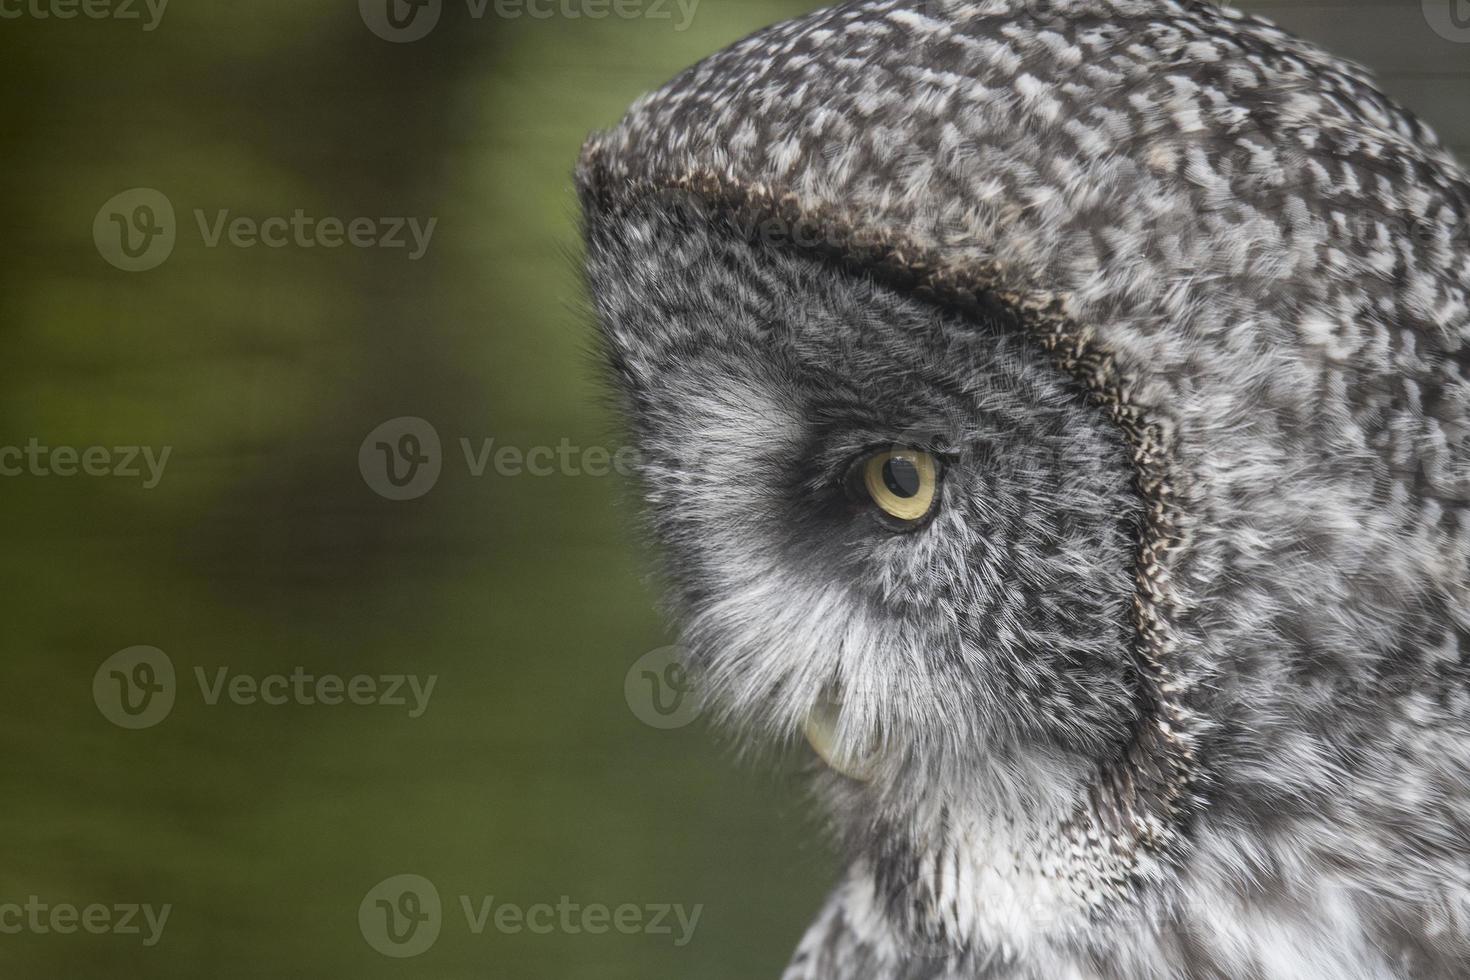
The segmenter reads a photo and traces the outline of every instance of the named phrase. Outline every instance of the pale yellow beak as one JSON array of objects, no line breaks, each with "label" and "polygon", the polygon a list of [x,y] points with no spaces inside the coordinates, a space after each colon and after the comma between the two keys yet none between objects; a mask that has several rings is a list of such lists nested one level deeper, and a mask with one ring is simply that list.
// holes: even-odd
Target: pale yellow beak
[{"label": "pale yellow beak", "polygon": [[850,754],[839,751],[838,731],[842,708],[840,701],[824,697],[813,706],[803,724],[804,735],[815,752],[833,770],[854,780],[865,782],[872,780],[877,768],[877,755],[869,755],[862,758],[852,758]]}]

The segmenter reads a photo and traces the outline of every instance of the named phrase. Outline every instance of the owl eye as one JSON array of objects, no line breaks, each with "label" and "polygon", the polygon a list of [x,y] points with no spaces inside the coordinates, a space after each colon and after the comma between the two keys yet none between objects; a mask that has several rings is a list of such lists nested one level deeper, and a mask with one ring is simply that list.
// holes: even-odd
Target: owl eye
[{"label": "owl eye", "polygon": [[937,459],[926,451],[911,449],[895,449],[876,452],[862,460],[859,465],[861,489],[880,511],[900,527],[915,526],[931,514],[937,499],[940,467]]}]

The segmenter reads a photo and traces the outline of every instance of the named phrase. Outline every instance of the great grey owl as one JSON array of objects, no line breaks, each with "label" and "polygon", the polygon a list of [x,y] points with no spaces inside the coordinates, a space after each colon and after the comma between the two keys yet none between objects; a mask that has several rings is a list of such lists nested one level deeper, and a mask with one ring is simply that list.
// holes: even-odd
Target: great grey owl
[{"label": "great grey owl", "polygon": [[1365,72],[1254,18],[1192,0],[854,0],[760,32],[686,71],[587,143],[578,167],[590,288],[611,373],[638,448],[648,524],[666,559],[671,611],[716,716],[760,746],[812,745],[814,789],[849,868],[794,955],[787,980],[927,978],[1329,980],[1470,977],[1470,181],[1428,128],[1381,93]]}]

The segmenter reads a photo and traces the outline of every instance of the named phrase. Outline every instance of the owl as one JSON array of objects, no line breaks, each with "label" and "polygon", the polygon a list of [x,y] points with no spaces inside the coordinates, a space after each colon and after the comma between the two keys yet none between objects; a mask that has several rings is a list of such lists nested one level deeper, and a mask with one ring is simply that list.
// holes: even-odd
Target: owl
[{"label": "owl", "polygon": [[638,485],[674,620],[713,717],[753,748],[800,753],[845,872],[796,950],[785,980],[1415,980],[1470,977],[1470,180],[1429,128],[1380,92],[1366,72],[1255,18],[1199,0],[852,0],[764,30],[687,70],[587,142],[577,167],[589,290],[612,385],[640,457]]}]

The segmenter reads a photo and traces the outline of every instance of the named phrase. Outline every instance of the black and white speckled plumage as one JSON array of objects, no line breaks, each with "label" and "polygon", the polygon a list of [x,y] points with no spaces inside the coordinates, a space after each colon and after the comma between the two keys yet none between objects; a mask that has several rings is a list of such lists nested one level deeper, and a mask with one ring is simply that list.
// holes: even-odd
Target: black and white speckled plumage
[{"label": "black and white speckled plumage", "polygon": [[[795,955],[787,980],[879,978],[1451,978],[1470,974],[1470,181],[1425,127],[1377,91],[1365,73],[1263,23],[1201,2],[1156,0],[862,0],[765,30],[690,69],[587,144],[577,175],[586,215],[589,281],[632,432],[642,449],[649,520],[668,557],[673,607],[717,709],[741,730],[784,744],[824,693],[842,690],[840,741],[856,754],[877,749],[870,778],[815,777],[851,868]],[[935,522],[911,535],[888,534],[842,505],[841,472],[856,453],[883,443],[935,448],[952,456]]]}]

